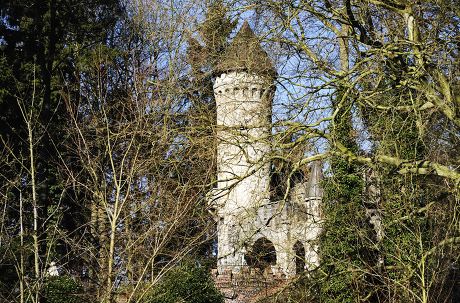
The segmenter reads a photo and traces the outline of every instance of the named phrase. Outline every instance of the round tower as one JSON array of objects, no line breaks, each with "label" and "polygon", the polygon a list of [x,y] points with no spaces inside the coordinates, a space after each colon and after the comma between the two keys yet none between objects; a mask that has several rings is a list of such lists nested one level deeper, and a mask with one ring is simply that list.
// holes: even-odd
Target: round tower
[{"label": "round tower", "polygon": [[250,28],[247,22],[245,22],[223,56],[217,67],[218,71],[214,86],[214,91],[217,110],[217,186],[213,193],[213,203],[218,224],[218,269],[221,274],[226,270],[239,271],[244,264],[245,242],[250,241],[253,234],[250,227],[257,219],[257,212],[260,207],[270,202],[270,162],[267,155],[270,151],[271,117],[272,100],[275,88],[274,83],[276,74],[268,55],[261,47],[258,39]]}]

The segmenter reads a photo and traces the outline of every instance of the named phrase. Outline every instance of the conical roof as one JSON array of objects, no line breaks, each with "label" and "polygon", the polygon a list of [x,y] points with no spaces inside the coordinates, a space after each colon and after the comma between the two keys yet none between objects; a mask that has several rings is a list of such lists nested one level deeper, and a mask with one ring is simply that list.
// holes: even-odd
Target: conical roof
[{"label": "conical roof", "polygon": [[260,45],[260,41],[250,27],[247,21],[245,21],[241,28],[222,56],[217,65],[217,72],[221,73],[231,71],[245,70],[245,71],[261,75],[264,75],[272,77],[276,77],[276,72],[273,66],[272,62],[267,54]]}]

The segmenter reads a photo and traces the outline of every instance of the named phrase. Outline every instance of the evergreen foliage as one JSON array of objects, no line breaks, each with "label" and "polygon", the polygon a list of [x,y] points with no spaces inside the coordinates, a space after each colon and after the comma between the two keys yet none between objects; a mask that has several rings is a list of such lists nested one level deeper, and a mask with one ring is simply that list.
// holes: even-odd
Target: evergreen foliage
[{"label": "evergreen foliage", "polygon": [[[228,38],[233,31],[237,24],[237,20],[231,20],[228,15],[228,9],[223,0],[213,0],[208,7],[204,22],[200,25],[199,32],[204,44],[202,48],[203,54],[197,57],[204,59],[200,62],[196,62],[207,69],[213,70],[224,52],[228,45]],[[191,61],[192,66],[195,64]],[[192,52],[196,50],[191,49]]]},{"label": "evergreen foliage", "polygon": [[73,303],[82,303],[86,302],[84,299],[83,287],[70,276],[60,276],[56,277],[48,277],[44,287],[44,297],[47,303],[60,303],[64,302]]},{"label": "evergreen foliage", "polygon": [[224,302],[222,294],[216,289],[207,269],[190,262],[184,262],[183,264],[168,272],[161,282],[154,286],[153,290],[142,300],[142,303],[174,303],[178,302],[191,303],[220,303]]},{"label": "evergreen foliage", "polygon": [[[374,260],[372,245],[372,232],[366,218],[365,206],[363,200],[364,183],[362,170],[359,165],[350,162],[340,157],[331,157],[330,177],[323,181],[324,193],[324,230],[321,236],[321,256],[323,271],[325,276],[320,279],[320,298],[329,298],[327,302],[354,302],[360,295],[364,295],[372,286],[366,286],[369,281],[370,277],[360,270],[371,265]],[[343,94],[344,89],[339,87],[333,105],[338,112],[333,123],[332,132],[334,139],[343,144],[350,150],[357,151],[358,147],[353,138],[352,112],[353,102]],[[337,106],[342,103],[342,107]]]},{"label": "evergreen foliage", "polygon": [[[15,211],[7,220],[14,220],[18,210],[19,193],[24,194],[23,199],[30,201],[31,197],[30,190],[31,180],[24,167],[29,168],[32,160],[36,170],[38,225],[38,235],[40,246],[40,257],[44,259],[49,250],[58,249],[48,240],[54,237],[51,226],[59,225],[63,230],[73,232],[76,225],[80,224],[77,219],[82,212],[82,205],[74,200],[77,193],[67,188],[60,169],[63,160],[69,153],[65,145],[67,139],[63,132],[69,123],[63,96],[64,90],[76,98],[74,106],[78,102],[79,72],[78,68],[83,62],[93,60],[86,57],[94,45],[105,43],[121,15],[121,8],[118,0],[88,1],[80,2],[52,0],[48,1],[3,1],[0,6],[2,17],[0,21],[0,61],[1,66],[0,87],[0,110],[3,116],[0,120],[1,138],[16,157],[22,161],[23,166],[16,164],[4,165],[3,183],[18,178],[24,181],[16,185],[16,190],[10,191],[9,203]],[[27,139],[31,136],[36,159],[29,159],[29,143]],[[29,137],[25,119],[30,119],[31,133]],[[29,219],[24,223],[27,228],[33,224]],[[25,207],[30,211],[31,204],[27,203]],[[61,249],[68,250],[61,241]]]},{"label": "evergreen foliage", "polygon": [[[0,5],[0,302],[115,302],[120,289],[128,289],[130,298],[139,298],[144,286],[172,267],[142,300],[146,303],[189,302],[193,303],[224,302],[204,267],[190,261],[174,267],[184,255],[215,264],[215,224],[208,212],[205,195],[215,182],[216,167],[215,146],[216,106],[213,93],[213,79],[220,71],[235,67],[274,75],[274,70],[267,71],[268,55],[262,51],[254,34],[244,27],[233,48],[228,42],[238,22],[234,15],[255,16],[253,20],[273,45],[271,57],[280,59],[279,94],[274,112],[273,148],[272,170],[276,199],[285,197],[288,183],[303,182],[309,162],[321,159],[330,167],[324,183],[323,232],[319,240],[321,267],[301,275],[276,300],[284,302],[459,302],[460,196],[460,128],[459,58],[460,14],[458,0],[428,1],[253,1],[230,11],[225,0],[208,1],[204,17],[192,9],[206,2],[181,1],[59,0],[5,0]],[[45,276],[51,259],[62,265],[71,275],[59,277]],[[341,70],[340,41],[347,41],[349,69]],[[205,20],[194,29],[190,27],[189,14]],[[316,159],[309,150],[327,141],[328,151],[321,146]],[[380,235],[370,218],[379,219]],[[357,142],[359,135],[367,138],[365,144]],[[370,194],[370,184],[378,190]]]},{"label": "evergreen foliage", "polygon": [[[205,19],[199,26],[197,40],[189,35],[187,53],[187,63],[191,66],[190,75],[191,80],[187,85],[185,92],[185,97],[190,107],[188,113],[188,124],[192,132],[190,135],[190,141],[194,147],[193,153],[196,155],[195,159],[200,161],[196,163],[197,169],[206,168],[212,159],[212,171],[215,171],[215,143],[214,139],[216,119],[216,107],[213,90],[213,81],[217,67],[217,63],[228,46],[228,40],[237,23],[237,19],[232,21],[228,14],[228,7],[220,0],[210,2],[207,8]],[[208,184],[212,184],[213,180],[209,180]],[[213,155],[210,159],[209,155]],[[211,177],[214,179],[215,175]]]}]

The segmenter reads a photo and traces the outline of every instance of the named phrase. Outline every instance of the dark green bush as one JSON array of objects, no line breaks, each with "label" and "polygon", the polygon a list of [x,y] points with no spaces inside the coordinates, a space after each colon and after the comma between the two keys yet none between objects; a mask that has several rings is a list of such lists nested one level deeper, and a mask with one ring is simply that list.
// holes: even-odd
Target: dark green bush
[{"label": "dark green bush", "polygon": [[223,296],[217,289],[206,268],[198,266],[192,263],[188,262],[175,268],[169,272],[159,284],[155,286],[153,290],[142,300],[142,303],[175,303],[179,302],[194,303],[219,303],[223,302]]},{"label": "dark green bush", "polygon": [[84,303],[83,296],[83,287],[70,276],[58,276],[56,277],[49,277],[46,282],[44,290],[44,294],[47,303],[63,303],[61,302],[70,303]]}]

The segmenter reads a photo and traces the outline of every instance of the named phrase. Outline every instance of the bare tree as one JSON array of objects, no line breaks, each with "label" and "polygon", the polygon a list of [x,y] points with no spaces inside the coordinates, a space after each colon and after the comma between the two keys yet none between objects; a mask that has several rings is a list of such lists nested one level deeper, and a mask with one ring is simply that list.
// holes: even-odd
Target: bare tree
[{"label": "bare tree", "polygon": [[[346,292],[355,299],[426,302],[439,299],[441,292],[446,300],[451,299],[449,277],[454,274],[457,257],[452,252],[458,249],[458,224],[457,215],[459,174],[456,156],[458,141],[457,104],[455,90],[458,80],[458,48],[456,44],[459,29],[455,10],[448,9],[455,1],[443,3],[398,1],[268,1],[261,3],[239,1],[236,7],[242,10],[253,10],[254,21],[278,60],[279,84],[279,109],[275,116],[282,132],[298,134],[289,146],[301,146],[308,142],[320,152],[312,159],[312,151],[306,152],[298,164],[303,165],[314,159],[343,159],[342,167],[337,167],[331,162],[331,181],[344,173],[349,177],[328,185],[333,196],[350,197],[341,202],[335,198],[326,202],[335,210],[341,205],[355,208],[353,216],[348,210],[348,219],[339,224],[326,209],[325,214],[330,230],[341,231],[345,245],[347,235],[351,235],[346,249],[339,251],[341,245],[332,245],[328,247],[339,253],[335,262],[331,261],[324,270],[320,285],[332,285],[323,289],[333,302]],[[340,234],[332,232],[330,241],[335,242]],[[337,272],[337,285],[330,282]],[[323,247],[326,257],[328,246]],[[361,190],[359,183],[367,186]]]}]

